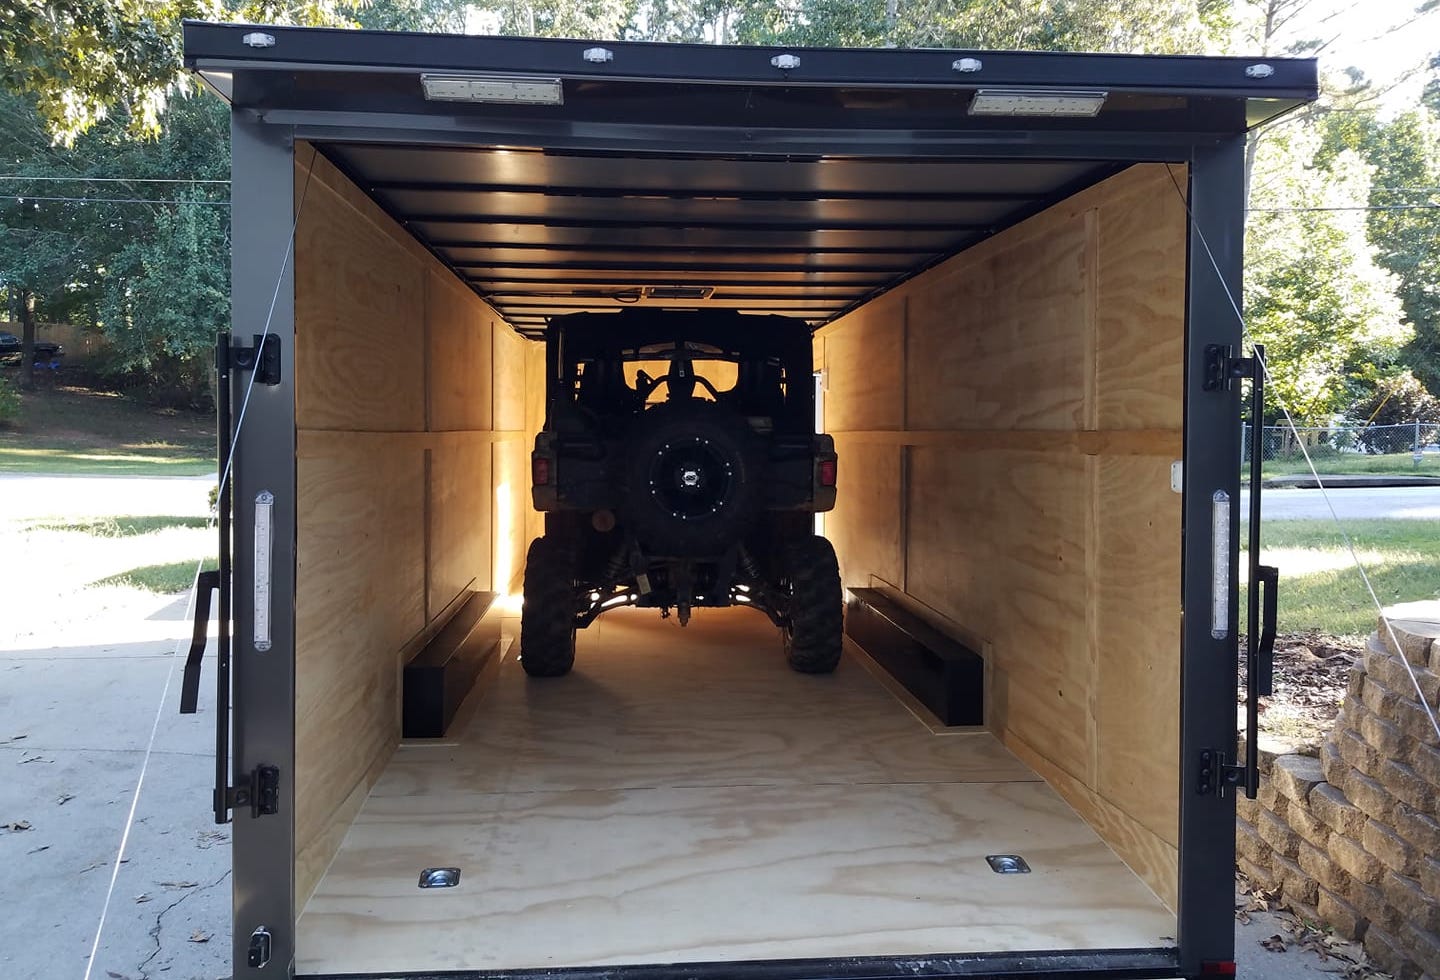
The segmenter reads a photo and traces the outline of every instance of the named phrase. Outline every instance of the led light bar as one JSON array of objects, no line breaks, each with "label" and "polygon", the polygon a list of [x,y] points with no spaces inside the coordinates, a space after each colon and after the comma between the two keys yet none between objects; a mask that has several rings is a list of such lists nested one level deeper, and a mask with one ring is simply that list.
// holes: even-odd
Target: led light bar
[{"label": "led light bar", "polygon": [[1093,117],[1097,115],[1105,101],[1108,93],[1103,91],[1027,89],[979,89],[969,105],[969,115],[1064,117]]},{"label": "led light bar", "polygon": [[707,300],[713,294],[715,287],[706,285],[695,286],[649,286],[643,287],[644,297],[652,299],[697,300]]},{"label": "led light bar", "polygon": [[558,105],[563,104],[563,88],[560,78],[508,75],[457,75],[421,74],[421,81],[426,100],[459,102]]},{"label": "led light bar", "polygon": [[1212,495],[1212,591],[1211,634],[1214,639],[1226,639],[1229,633],[1231,580],[1230,576],[1231,498],[1225,490],[1216,490]]}]

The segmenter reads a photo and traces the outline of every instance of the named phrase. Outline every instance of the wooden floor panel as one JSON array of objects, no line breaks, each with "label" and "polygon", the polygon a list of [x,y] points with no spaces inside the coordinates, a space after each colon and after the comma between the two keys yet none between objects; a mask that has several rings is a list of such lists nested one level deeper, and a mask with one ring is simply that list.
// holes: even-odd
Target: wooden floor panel
[{"label": "wooden floor panel", "polygon": [[[583,634],[574,675],[558,681],[530,682],[509,656],[454,744],[403,746],[373,791],[300,921],[298,972],[396,972],[1042,949],[1173,945],[1174,918],[1046,784],[985,732],[933,733],[850,657],[833,677],[808,677],[787,670],[773,629],[753,611],[704,611],[686,631],[638,611],[612,612]],[[419,871],[434,866],[461,866],[462,884],[454,890],[418,890]],[[996,876],[984,856],[1020,852],[1034,869],[1030,875]]]}]

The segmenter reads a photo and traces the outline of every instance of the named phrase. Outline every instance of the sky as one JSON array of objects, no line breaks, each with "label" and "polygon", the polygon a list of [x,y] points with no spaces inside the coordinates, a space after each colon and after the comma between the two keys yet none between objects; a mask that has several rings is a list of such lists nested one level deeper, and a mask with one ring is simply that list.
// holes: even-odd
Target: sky
[{"label": "sky", "polygon": [[[1322,71],[1338,71],[1352,66],[1360,69],[1381,88],[1393,84],[1400,75],[1440,53],[1440,5],[1411,24],[1419,0],[1315,0],[1299,19],[1297,32],[1303,36],[1334,39],[1320,54]],[[1387,94],[1383,104],[1388,113],[1400,112],[1416,104],[1425,80],[1424,72],[1417,75]]]}]

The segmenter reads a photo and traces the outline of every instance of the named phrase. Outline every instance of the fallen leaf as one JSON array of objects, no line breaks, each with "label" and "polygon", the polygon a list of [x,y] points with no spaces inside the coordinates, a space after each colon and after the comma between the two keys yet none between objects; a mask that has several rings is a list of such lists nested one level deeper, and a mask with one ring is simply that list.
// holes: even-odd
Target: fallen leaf
[{"label": "fallen leaf", "polygon": [[23,820],[18,820],[3,824],[0,824],[0,829],[4,829],[13,832],[18,832],[31,830],[32,826],[29,821]]},{"label": "fallen leaf", "polygon": [[151,901],[150,895],[143,893],[135,896],[134,900],[137,904],[144,903]]},{"label": "fallen leaf", "polygon": [[189,941],[193,943],[203,943],[207,942],[212,938],[210,934],[201,929],[197,928],[189,937]]},{"label": "fallen leaf", "polygon": [[8,738],[0,742],[0,744],[11,744],[20,741],[29,737],[28,734],[22,734]]},{"label": "fallen leaf", "polygon": [[27,854],[33,854],[41,852],[49,849],[50,845],[42,845],[27,852]]},{"label": "fallen leaf", "polygon": [[1266,939],[1259,940],[1259,945],[1271,952],[1286,952],[1287,946],[1282,936],[1277,933]]},{"label": "fallen leaf", "polygon": [[164,881],[159,884],[167,888],[184,889],[193,888],[198,886],[198,882],[190,881]]},{"label": "fallen leaf", "polygon": [[106,866],[108,862],[103,861],[101,862],[94,863],[82,869],[79,873],[83,874],[96,869]]},{"label": "fallen leaf", "polygon": [[59,796],[56,801],[57,805],[62,806],[75,798],[73,794],[64,793]]}]

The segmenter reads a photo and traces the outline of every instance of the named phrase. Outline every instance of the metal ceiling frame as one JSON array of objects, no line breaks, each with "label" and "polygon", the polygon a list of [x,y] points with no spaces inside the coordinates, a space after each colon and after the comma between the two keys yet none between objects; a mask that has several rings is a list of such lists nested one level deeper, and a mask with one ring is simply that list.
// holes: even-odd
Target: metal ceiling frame
[{"label": "metal ceiling frame", "polygon": [[[716,287],[709,306],[773,295],[777,311],[791,289],[817,327],[954,254],[1136,161],[1186,161],[1197,140],[1224,139],[1315,96],[1316,64],[1305,60],[974,51],[755,47],[410,34],[186,22],[184,60],[236,106],[307,139],[522,333],[538,334],[537,308],[565,311],[555,292],[568,285],[576,310],[650,286],[701,284]],[[561,105],[501,105],[426,101],[419,82],[421,71],[560,78],[564,97]],[[1077,88],[1108,93],[1113,106],[1094,119],[971,117],[964,109],[979,87]],[[523,156],[502,168],[483,159],[500,152],[546,158],[566,179],[549,182],[526,179]],[[966,166],[1033,170],[1017,187],[965,184]],[[883,163],[930,163],[925,186],[912,187]],[[764,183],[780,163],[801,176],[777,189]],[[365,148],[385,149],[383,173],[367,173]],[[822,285],[835,291],[822,305],[803,291]],[[407,147],[415,170],[393,166],[399,148]],[[605,181],[586,183],[585,167],[604,167]],[[727,165],[721,174],[693,163],[718,160]],[[965,219],[966,207],[983,209],[983,220]],[[848,246],[821,240],[852,235]],[[1057,183],[1056,163],[1071,168]]]}]

